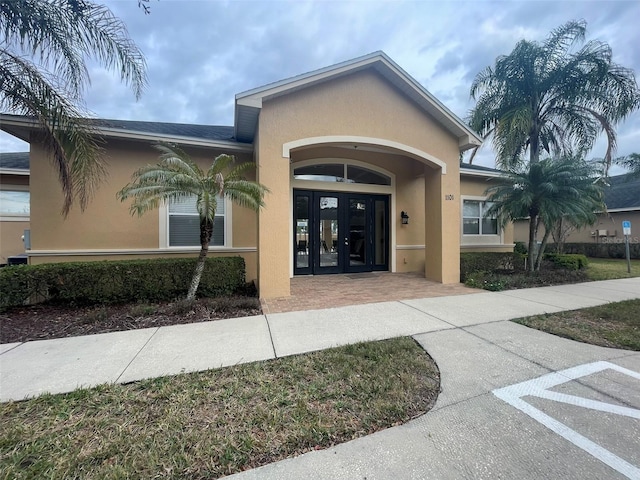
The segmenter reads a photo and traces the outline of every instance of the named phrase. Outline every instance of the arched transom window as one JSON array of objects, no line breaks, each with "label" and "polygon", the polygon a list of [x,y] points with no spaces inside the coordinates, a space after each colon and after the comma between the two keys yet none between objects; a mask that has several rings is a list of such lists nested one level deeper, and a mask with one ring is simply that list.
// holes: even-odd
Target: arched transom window
[{"label": "arched transom window", "polygon": [[391,185],[391,178],[381,173],[361,166],[349,164],[328,163],[303,166],[294,168],[294,179],[299,180],[306,180],[326,182],[331,182],[363,184],[382,185],[388,186]]}]

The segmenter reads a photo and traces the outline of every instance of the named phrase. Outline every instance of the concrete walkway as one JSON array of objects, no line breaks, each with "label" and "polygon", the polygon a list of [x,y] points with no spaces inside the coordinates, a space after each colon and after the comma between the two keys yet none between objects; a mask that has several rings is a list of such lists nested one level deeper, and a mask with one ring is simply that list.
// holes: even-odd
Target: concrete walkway
[{"label": "concrete walkway", "polygon": [[640,297],[640,278],[490,293],[387,302],[319,310],[273,314],[211,322],[71,338],[0,345],[1,401],[16,400],[47,392],[57,393],[106,382],[128,382],[150,377],[200,370],[300,353],[354,342],[412,335],[431,354],[441,369],[442,391],[433,410],[410,423],[322,451],[314,452],[237,475],[239,479],[326,478],[403,478],[640,478],[640,352],[603,348],[562,339],[506,321],[517,317],[579,308]]}]

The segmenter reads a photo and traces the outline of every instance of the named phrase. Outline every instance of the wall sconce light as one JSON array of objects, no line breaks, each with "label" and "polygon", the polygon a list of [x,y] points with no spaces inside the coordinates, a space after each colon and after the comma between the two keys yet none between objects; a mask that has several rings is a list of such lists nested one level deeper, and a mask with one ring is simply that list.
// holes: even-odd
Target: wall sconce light
[{"label": "wall sconce light", "polygon": [[408,225],[409,223],[409,217],[407,212],[403,211],[401,212],[401,216],[402,224],[404,225]]}]

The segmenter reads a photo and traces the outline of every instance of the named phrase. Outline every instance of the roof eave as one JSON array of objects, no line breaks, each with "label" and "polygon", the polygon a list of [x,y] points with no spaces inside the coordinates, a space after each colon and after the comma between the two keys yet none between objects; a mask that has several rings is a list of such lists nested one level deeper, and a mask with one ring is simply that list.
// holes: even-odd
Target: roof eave
[{"label": "roof eave", "polygon": [[495,172],[476,170],[469,169],[462,167],[460,169],[460,174],[462,175],[482,177],[489,178],[497,178],[501,177],[501,172]]},{"label": "roof eave", "polygon": [[243,152],[252,152],[253,148],[251,144],[231,141],[219,140],[211,140],[186,136],[157,134],[148,132],[126,131],[118,129],[108,128],[96,128],[100,134],[106,137],[122,139],[149,141],[161,141],[178,143],[183,145],[218,148]]},{"label": "roof eave", "polygon": [[[111,138],[145,141],[162,141],[178,143],[184,145],[215,148],[251,153],[254,150],[251,144],[239,142],[220,140],[211,140],[193,137],[174,135],[159,134],[148,132],[135,131],[104,127],[97,127],[96,130],[100,135]],[[29,118],[11,115],[0,114],[0,122],[2,129],[10,133],[22,131],[38,131],[40,128],[37,122]],[[25,141],[29,141],[28,134],[24,138],[20,136],[18,137]],[[16,128],[6,128],[7,126]]]},{"label": "roof eave", "polygon": [[25,169],[9,168],[0,168],[0,175],[17,175],[28,176],[30,175],[30,171]]},{"label": "roof eave", "polygon": [[470,135],[466,135],[459,138],[459,150],[462,152],[472,149],[480,147],[482,143],[482,140]]},{"label": "roof eave", "polygon": [[633,206],[617,208],[607,208],[607,213],[618,213],[636,211],[640,211],[640,205],[636,206]]}]

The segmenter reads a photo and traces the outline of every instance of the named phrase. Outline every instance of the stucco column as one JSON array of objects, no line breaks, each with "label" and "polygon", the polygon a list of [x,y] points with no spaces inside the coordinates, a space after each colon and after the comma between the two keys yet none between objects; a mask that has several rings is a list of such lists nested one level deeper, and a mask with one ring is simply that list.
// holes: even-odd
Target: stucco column
[{"label": "stucco column", "polygon": [[425,277],[430,280],[436,281],[446,284],[460,282],[460,234],[459,167],[449,164],[447,173],[443,174],[439,171],[425,166]]},{"label": "stucco column", "polygon": [[258,285],[260,297],[265,298],[281,297],[290,295],[290,243],[289,239],[291,207],[290,202],[290,182],[289,159],[282,157],[282,151],[274,143],[256,142],[256,149],[257,177],[258,181],[269,188],[270,192],[265,197],[265,206],[260,212],[258,218]]}]

